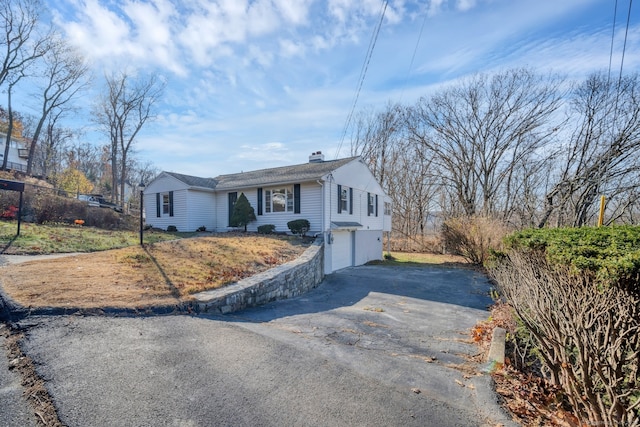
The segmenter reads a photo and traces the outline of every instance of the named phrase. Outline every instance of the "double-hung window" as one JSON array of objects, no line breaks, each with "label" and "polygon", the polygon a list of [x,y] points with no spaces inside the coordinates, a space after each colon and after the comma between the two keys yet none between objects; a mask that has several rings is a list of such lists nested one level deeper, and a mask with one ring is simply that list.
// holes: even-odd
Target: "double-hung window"
[{"label": "double-hung window", "polygon": [[392,213],[391,203],[388,202],[384,202],[384,215],[391,215]]},{"label": "double-hung window", "polygon": [[353,189],[349,187],[341,185],[337,185],[338,195],[338,213],[353,214]]},{"label": "double-hung window", "polygon": [[170,212],[170,198],[168,193],[164,193],[166,194],[162,194],[162,214],[167,216]]},{"label": "double-hung window", "polygon": [[166,193],[156,193],[156,217],[167,216],[174,216],[174,209],[173,191],[170,191]]},{"label": "double-hung window", "polygon": [[301,184],[288,185],[269,188],[257,188],[257,215],[276,213],[292,213],[297,214],[301,213]]},{"label": "double-hung window", "polygon": [[346,213],[349,209],[349,188],[344,186],[341,189],[340,198],[341,210]]},{"label": "double-hung window", "polygon": [[368,194],[367,200],[368,198],[367,209],[367,215],[370,216],[375,215],[377,218],[378,214],[378,195],[370,193],[366,193]]},{"label": "double-hung window", "polygon": [[282,188],[265,189],[265,213],[289,212],[293,212],[293,186],[280,187]]}]

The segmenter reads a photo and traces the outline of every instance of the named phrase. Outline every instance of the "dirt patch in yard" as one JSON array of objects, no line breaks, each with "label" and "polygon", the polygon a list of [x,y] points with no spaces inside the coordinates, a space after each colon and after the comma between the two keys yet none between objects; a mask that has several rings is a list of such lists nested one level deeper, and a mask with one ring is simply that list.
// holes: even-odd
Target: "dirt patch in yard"
[{"label": "dirt patch in yard", "polygon": [[184,239],[147,245],[143,248],[138,246],[108,251],[14,264],[1,267],[0,287],[16,302],[26,307],[61,307],[90,308],[111,307],[134,308],[173,304],[190,300],[193,293],[220,287],[287,262],[299,257],[312,241],[288,236],[268,236],[222,233],[203,237]]}]

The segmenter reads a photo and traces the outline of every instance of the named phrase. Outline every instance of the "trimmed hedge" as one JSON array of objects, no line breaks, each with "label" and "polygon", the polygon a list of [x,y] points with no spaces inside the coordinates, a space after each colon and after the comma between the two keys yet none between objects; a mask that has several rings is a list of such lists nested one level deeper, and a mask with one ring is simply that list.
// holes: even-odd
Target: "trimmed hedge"
[{"label": "trimmed hedge", "polygon": [[510,235],[505,239],[506,249],[514,249],[538,251],[543,252],[547,260],[552,264],[569,266],[573,272],[591,272],[598,281],[604,284],[632,285],[637,288],[640,275],[640,226],[611,226],[609,227],[596,227],[537,229],[524,230]]},{"label": "trimmed hedge", "polygon": [[257,227],[257,232],[260,234],[272,234],[275,232],[276,226],[272,224],[265,224]]},{"label": "trimmed hedge", "polygon": [[290,230],[293,234],[299,235],[304,237],[306,233],[310,228],[310,222],[305,219],[298,219],[296,220],[288,221],[287,225]]}]

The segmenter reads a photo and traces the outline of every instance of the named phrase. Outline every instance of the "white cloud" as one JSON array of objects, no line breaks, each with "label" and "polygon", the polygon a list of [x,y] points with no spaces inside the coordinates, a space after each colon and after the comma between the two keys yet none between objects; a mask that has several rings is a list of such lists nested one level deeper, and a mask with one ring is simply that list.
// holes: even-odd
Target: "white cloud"
[{"label": "white cloud", "polygon": [[288,0],[272,0],[275,6],[286,22],[296,25],[308,25],[308,12],[313,0],[298,0],[294,1]]},{"label": "white cloud", "polygon": [[[158,120],[146,127],[140,141],[140,154],[164,169],[207,176],[277,165],[305,162],[311,151],[322,150],[330,159],[338,145],[345,119],[352,105],[358,77],[373,28],[378,23],[381,0],[125,0],[59,0],[61,11],[55,19],[99,67],[131,65],[162,73],[174,73],[167,88]],[[517,66],[552,67],[575,75],[608,62],[609,43],[600,0],[390,0],[382,27],[356,107],[379,106],[397,100],[407,103],[441,85],[474,72]],[[639,27],[631,27],[624,66],[628,70],[640,68]],[[575,22],[596,10],[601,13],[579,25]],[[416,43],[424,21],[424,34]],[[416,45],[414,66],[409,67]],[[619,38],[615,50],[620,53]]]},{"label": "white cloud", "polygon": [[433,16],[437,14],[441,10],[442,6],[446,1],[447,0],[432,0],[429,2],[428,13],[429,16]]},{"label": "white cloud", "polygon": [[457,2],[456,6],[457,10],[465,12],[475,7],[478,1],[474,0],[457,0]]},{"label": "white cloud", "polygon": [[86,54],[88,54],[94,58],[115,52],[117,54],[128,52],[130,48],[129,35],[130,37],[129,29],[126,23],[114,12],[100,5],[97,0],[87,0],[79,5],[83,8],[78,11],[78,21],[72,22],[67,24],[60,22],[72,43],[77,46]]},{"label": "white cloud", "polygon": [[283,57],[288,58],[299,56],[304,56],[305,46],[301,43],[297,43],[292,40],[288,39],[283,39],[279,41],[280,47],[280,52]]}]

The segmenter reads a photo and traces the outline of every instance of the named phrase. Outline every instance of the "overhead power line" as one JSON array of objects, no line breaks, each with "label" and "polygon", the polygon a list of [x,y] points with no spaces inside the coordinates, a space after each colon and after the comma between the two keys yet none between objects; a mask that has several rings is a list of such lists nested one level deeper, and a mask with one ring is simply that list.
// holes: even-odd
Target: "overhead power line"
[{"label": "overhead power line", "polygon": [[428,15],[429,14],[425,11],[422,24],[420,30],[413,52],[410,63],[405,82],[400,97],[400,101],[402,101],[404,94],[404,90],[412,72],[415,59],[422,37],[424,29]]},{"label": "overhead power line", "polygon": [[623,45],[622,55],[621,59],[619,77],[619,82],[621,81],[622,77],[626,47],[628,38],[628,34],[630,23],[631,12],[633,0],[629,0],[629,4],[625,33]]},{"label": "overhead power line", "polygon": [[610,79],[612,64],[614,46],[615,34],[616,25],[617,9],[618,1],[616,0],[614,6],[614,12],[612,30],[611,38],[610,55],[608,73],[608,79],[607,83],[609,83]]},{"label": "overhead power line", "polygon": [[383,0],[381,7],[380,19],[374,29],[360,74],[352,106],[350,111],[346,119],[344,127],[341,135],[340,142],[335,154],[334,158],[337,158],[340,152],[348,129],[352,120],[359,96],[368,68],[371,57],[377,41],[378,35],[384,19],[384,17],[388,3],[386,0]]}]

